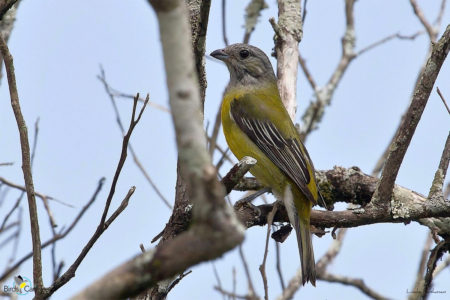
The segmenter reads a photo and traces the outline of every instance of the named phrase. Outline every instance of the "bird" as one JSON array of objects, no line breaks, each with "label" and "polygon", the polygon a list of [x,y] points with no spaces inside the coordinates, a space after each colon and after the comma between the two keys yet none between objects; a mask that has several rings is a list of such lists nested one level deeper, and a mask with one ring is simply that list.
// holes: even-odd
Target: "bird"
[{"label": "bird", "polygon": [[19,276],[15,276],[14,279],[15,282],[19,288],[20,293],[21,291],[24,287],[25,287],[27,283],[24,280],[22,276],[18,275]]},{"label": "bird", "polygon": [[268,56],[260,49],[252,45],[238,43],[211,52],[211,56],[225,63],[230,73],[230,80],[225,90],[221,108],[221,115],[223,131],[229,148],[239,160],[246,156],[251,156],[257,160],[256,165],[251,168],[250,172],[264,185],[271,188],[275,197],[284,203],[291,224],[295,229],[300,256],[303,286],[308,280],[314,287],[316,283],[315,263],[310,230],[310,217],[312,206],[316,204],[321,197],[316,178],[313,164],[296,128],[282,102],[277,85],[277,80]]}]

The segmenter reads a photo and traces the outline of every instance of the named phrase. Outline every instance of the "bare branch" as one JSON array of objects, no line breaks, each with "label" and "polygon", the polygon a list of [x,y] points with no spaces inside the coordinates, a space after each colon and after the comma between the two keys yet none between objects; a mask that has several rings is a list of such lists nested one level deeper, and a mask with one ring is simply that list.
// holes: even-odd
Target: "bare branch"
[{"label": "bare branch", "polygon": [[[140,161],[131,143],[128,143],[128,147],[135,163],[138,168],[139,169],[155,192],[166,206],[170,209],[172,209],[172,206],[153,181],[148,173]],[[125,129],[122,122],[118,108],[116,104],[115,97],[109,85],[106,80],[105,72],[102,66],[100,66],[100,73],[97,77],[103,84],[106,92],[110,98],[116,117],[116,121],[121,131],[122,135],[125,135]],[[149,102],[148,97],[144,101],[144,103]],[[140,99],[139,95],[136,99]]]},{"label": "bare branch", "polygon": [[139,97],[138,93],[134,100],[133,105],[132,114],[128,130],[123,139],[121,153],[119,160],[105,205],[101,219],[97,228],[86,245],[84,247],[78,257],[65,273],[56,280],[54,282],[49,288],[45,289],[45,296],[48,297],[74,277],[77,269],[97,240],[122,211],[127,207],[129,198],[133,195],[135,187],[132,187],[127,194],[121,204],[111,216],[107,219],[109,208],[114,195],[116,186],[122,169],[127,157],[127,151],[132,132],[140,120],[145,109],[150,96],[148,94],[145,103],[136,117],[136,110]]},{"label": "bare branch", "polygon": [[446,0],[442,0],[438,15],[434,23],[436,27],[436,28],[440,28],[442,20],[442,18],[444,14],[446,4]]},{"label": "bare branch", "polygon": [[228,39],[226,33],[226,0],[222,0],[222,32],[224,43],[227,47],[229,44]]},{"label": "bare branch", "polygon": [[218,286],[214,286],[215,291],[216,290],[224,296],[231,297],[229,298],[241,299],[248,300],[253,299],[248,297],[250,296],[245,295],[238,295],[231,292],[229,292],[225,290]]},{"label": "bare branch", "polygon": [[[97,77],[103,84],[107,93],[109,96],[114,98],[116,97],[120,98],[124,98],[133,100],[137,96],[136,95],[125,93],[114,88],[106,81],[105,73],[102,65],[100,65],[100,75],[97,75]],[[148,101],[148,105],[153,107],[164,112],[166,112],[170,114],[170,110],[166,107],[152,101]],[[147,98],[141,97],[139,97],[138,100],[139,102],[144,103],[146,99]]]},{"label": "bare branch", "polygon": [[[378,223],[391,223],[419,221],[424,218],[437,217],[450,217],[450,202],[441,200],[429,201],[424,196],[400,186],[395,186],[392,196],[392,204],[389,212],[372,205],[366,205],[373,195],[378,183],[378,179],[367,175],[355,168],[347,169],[336,166],[333,170],[317,172],[319,186],[328,205],[337,201],[342,201],[362,205],[362,208],[343,211],[325,211],[313,210],[311,216],[311,224],[320,228],[329,228],[334,227],[345,228]],[[267,216],[274,206],[270,205],[262,205],[256,206],[248,202],[237,202],[234,207],[239,219],[248,228],[257,225],[267,225]],[[288,222],[288,218],[284,207],[280,207],[274,218],[274,222]]]},{"label": "bare branch", "polygon": [[[426,30],[429,37],[432,42],[436,40],[438,32],[426,19],[422,11],[415,0],[410,0],[410,3],[412,7],[415,14]],[[444,9],[440,10],[443,11],[443,10]]]},{"label": "bare branch", "polygon": [[314,92],[315,97],[315,101],[311,102],[309,106],[302,117],[303,123],[301,127],[301,136],[305,140],[309,133],[316,129],[323,117],[325,111],[325,107],[330,105],[334,92],[339,84],[352,61],[360,55],[365,53],[385,43],[394,39],[407,40],[413,40],[418,36],[424,32],[420,31],[410,35],[402,35],[398,33],[390,35],[363,48],[355,53],[355,34],[353,10],[354,4],[353,0],[346,2],[346,29],[342,41],[342,54],[339,62],[331,77],[323,87],[319,87],[316,83],[311,73],[307,67],[305,59],[299,54],[299,61],[301,68],[305,75]]},{"label": "bare branch", "polygon": [[435,81],[439,73],[441,67],[450,49],[450,25],[449,25],[440,40],[434,46],[430,57],[427,62],[424,73],[415,89],[413,98],[411,104],[399,129],[394,141],[391,145],[389,154],[382,172],[381,179],[373,200],[374,204],[388,205],[399,169],[405,154],[427,102]]},{"label": "bare branch", "polygon": [[280,251],[280,247],[278,242],[275,242],[276,258],[276,268],[278,276],[280,281],[281,289],[283,290],[286,288],[284,280],[283,275],[281,268],[281,262]]},{"label": "bare branch", "polygon": [[208,140],[209,144],[209,152],[211,156],[212,158],[213,156],[213,154],[216,149],[217,143],[217,139],[218,137],[221,124],[221,105],[219,105],[218,110],[216,114],[213,130],[211,136]]},{"label": "bare branch", "polygon": [[449,114],[450,114],[450,110],[449,106],[448,106],[446,101],[439,88],[440,87],[436,87],[437,91],[437,92],[439,95],[441,99]]},{"label": "bare branch", "polygon": [[394,39],[407,40],[414,40],[424,32],[422,31],[417,31],[417,32],[411,35],[401,35],[400,33],[396,33],[388,36],[365,47],[359,50],[356,54],[356,56],[358,56],[383,44]]},{"label": "bare branch", "polygon": [[276,202],[273,206],[272,211],[268,214],[267,219],[267,230],[265,246],[264,254],[262,263],[259,268],[263,280],[265,296],[264,299],[266,300],[270,299],[268,297],[268,285],[267,278],[265,270],[265,268],[268,252],[269,236],[270,238],[271,227],[273,223],[273,220],[278,208],[278,202]]},{"label": "bare branch", "polygon": [[294,121],[297,108],[296,93],[299,51],[298,53],[298,45],[302,38],[302,25],[300,1],[290,0],[278,0],[278,24],[274,27],[275,23],[272,19],[271,23],[277,35],[276,38],[275,48],[277,60],[277,65],[278,87],[282,101],[288,112],[292,120]]},{"label": "bare branch", "polygon": [[[433,239],[431,232],[429,232],[426,239],[422,252],[421,258],[419,262],[418,272],[417,270],[416,278],[412,291],[422,291],[424,282],[423,278],[427,262],[427,258],[431,248]],[[409,295],[408,300],[419,300],[420,298],[420,294],[414,292]]]},{"label": "bare branch", "polygon": [[[336,239],[332,242],[327,251],[319,260],[316,264],[316,268],[317,274],[324,273],[329,264],[331,263],[338,254],[341,248],[343,239],[347,230],[348,229],[343,228],[339,230],[339,231]],[[283,300],[292,299],[294,295],[302,286],[302,272],[300,267],[295,275],[290,280],[287,287],[283,289],[282,294],[276,300]]]},{"label": "bare branch", "polygon": [[[318,89],[314,82],[309,79],[308,80],[315,91],[316,101],[312,102],[306,110],[302,117],[303,122],[301,135],[304,141],[310,132],[314,130],[323,117],[325,105],[326,106],[330,105],[332,97],[337,86],[341,80],[350,63],[355,57],[354,49],[355,47],[355,34],[353,10],[354,6],[354,0],[346,0],[345,5],[346,27],[344,35],[341,40],[342,46],[342,54],[339,63],[327,83],[323,88]],[[309,71],[306,70],[306,65],[302,62],[301,66],[307,77],[312,78]]]},{"label": "bare branch", "polygon": [[[22,186],[12,182],[3,177],[0,176],[0,182],[10,187],[26,192],[26,186]],[[54,197],[46,195],[42,193],[38,192],[35,191],[34,193],[35,195],[43,200],[45,199],[48,200],[54,200]],[[72,205],[71,207],[73,207]]]},{"label": "bare branch", "polygon": [[327,272],[323,272],[325,273],[318,274],[317,278],[321,280],[329,282],[340,283],[346,285],[352,286],[358,289],[367,296],[373,299],[380,300],[385,300],[390,299],[381,295],[366,285],[362,279],[351,278],[349,277],[331,274]]},{"label": "bare branch", "polygon": [[3,38],[0,35],[0,49],[5,65],[10,93],[11,102],[20,135],[20,139],[22,156],[22,166],[27,194],[29,209],[32,236],[33,256],[33,280],[35,288],[35,294],[37,299],[41,299],[43,285],[42,274],[41,247],[38,217],[35,196],[33,180],[31,169],[30,152],[26,123],[21,112],[13,62],[13,58]]},{"label": "bare branch", "polygon": [[251,299],[252,298],[259,298],[256,293],[256,292],[254,288],[253,281],[252,281],[249,269],[248,264],[243,252],[242,245],[239,245],[238,249],[239,251],[239,255],[241,259],[244,269],[247,278],[248,288],[248,293]]},{"label": "bare branch", "polygon": [[[61,239],[65,238],[76,226],[90,206],[94,203],[104,183],[105,178],[101,178],[98,183],[98,185],[93,195],[87,204],[83,207],[67,229],[65,229],[62,233],[55,236],[43,243],[40,247],[43,249]],[[33,252],[30,252],[19,260],[12,266],[7,269],[0,277],[0,282],[4,281],[11,273],[15,270],[24,262],[33,256]]]},{"label": "bare branch", "polygon": [[[244,239],[243,230],[224,200],[225,192],[222,185],[217,181],[217,175],[206,150],[206,139],[202,121],[200,94],[192,52],[189,24],[187,18],[187,11],[184,0],[165,1],[161,0],[150,1],[158,17],[169,91],[169,99],[175,130],[179,155],[179,165],[182,177],[189,183],[190,190],[188,194],[193,204],[193,224],[188,230],[158,246],[155,251],[148,251],[127,262],[94,283],[75,297],[77,299],[88,299],[94,297],[102,290],[102,297],[108,298],[117,297],[121,298],[135,295],[165,279],[180,273],[187,268],[200,262],[210,260],[237,246]],[[111,287],[104,288],[104,282],[111,283]],[[194,44],[198,37],[193,37]],[[187,250],[180,253],[181,248]]]},{"label": "bare branch", "polygon": [[319,260],[316,264],[316,268],[318,271],[318,273],[326,272],[327,267],[330,265],[340,252],[343,242],[343,240],[347,232],[347,228],[341,228],[338,232],[337,236],[333,241],[329,247],[327,251]]},{"label": "bare branch", "polygon": [[424,287],[422,291],[422,299],[427,299],[431,285],[434,269],[435,271],[437,261],[441,258],[444,253],[450,251],[450,242],[445,240],[443,240],[431,251],[428,262],[427,263],[427,270],[424,281]]},{"label": "bare branch", "polygon": [[[222,284],[219,276],[214,262],[212,262],[213,272],[216,279],[218,285],[217,286],[221,292],[223,290],[222,288]],[[223,300],[225,300],[225,294],[222,293]]]},{"label": "bare branch", "polygon": [[299,63],[305,75],[305,76],[310,84],[311,88],[315,91],[317,90],[317,85],[310,72],[306,64],[306,60],[302,57],[300,53],[299,54]]},{"label": "bare branch", "polygon": [[250,37],[255,28],[258,21],[258,19],[262,10],[267,8],[268,7],[264,0],[252,0],[247,6],[245,10],[246,11],[245,18],[245,32],[243,40],[243,43],[248,44],[250,39]]},{"label": "bare branch", "polygon": [[443,261],[440,265],[436,266],[436,267],[433,273],[433,279],[437,277],[443,270],[449,266],[450,266],[450,255],[448,255],[445,261]]},{"label": "bare branch", "polygon": [[226,190],[226,194],[229,194],[233,189],[250,169],[253,166],[257,163],[256,159],[253,158],[248,156],[246,156],[242,159],[235,165],[233,167],[221,181],[224,186],[225,186]]},{"label": "bare branch", "polygon": [[[0,0],[0,19],[2,19],[5,14],[18,0]],[[3,53],[2,54],[3,56]]]}]

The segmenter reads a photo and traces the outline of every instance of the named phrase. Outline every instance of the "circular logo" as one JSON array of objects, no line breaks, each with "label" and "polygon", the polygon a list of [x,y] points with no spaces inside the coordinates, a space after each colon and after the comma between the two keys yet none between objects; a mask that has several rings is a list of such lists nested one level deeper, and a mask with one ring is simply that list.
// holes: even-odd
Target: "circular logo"
[{"label": "circular logo", "polygon": [[17,295],[26,295],[31,292],[33,291],[32,281],[28,278],[23,276],[18,276],[14,277],[13,290]]}]

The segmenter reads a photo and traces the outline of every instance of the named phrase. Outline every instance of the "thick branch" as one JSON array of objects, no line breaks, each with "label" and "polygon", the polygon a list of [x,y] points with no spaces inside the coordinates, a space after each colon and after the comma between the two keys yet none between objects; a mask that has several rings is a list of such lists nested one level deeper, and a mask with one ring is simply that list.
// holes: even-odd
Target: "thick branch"
[{"label": "thick branch", "polygon": [[[450,201],[428,200],[424,196],[400,186],[395,186],[392,198],[392,208],[388,214],[383,209],[368,204],[364,208],[342,211],[325,211],[313,210],[311,216],[311,224],[317,227],[326,228],[337,227],[341,228],[354,227],[377,223],[392,223],[418,221],[423,218],[438,217],[450,217]],[[317,173],[320,188],[327,204],[342,201],[357,204],[364,206],[370,201],[378,183],[378,179],[365,174],[354,168],[348,169],[336,167],[332,170]],[[267,224],[267,214],[272,210],[272,204],[255,206],[247,202],[237,202],[234,207],[239,219],[247,227]],[[274,222],[289,222],[284,207],[280,207],[275,216]]]},{"label": "thick branch", "polygon": [[374,197],[375,202],[386,204],[389,203],[397,175],[405,154],[426,105],[430,94],[441,67],[450,49],[450,24],[441,38],[435,45],[427,62],[422,76],[418,84],[415,89],[411,104],[405,116],[394,140],[390,147],[390,151],[383,169],[380,182]]},{"label": "thick branch", "polygon": [[[211,164],[210,157],[206,149],[206,139],[202,124],[201,104],[197,74],[195,69],[187,11],[184,0],[165,1],[161,0],[152,0],[151,4],[157,13],[164,56],[171,109],[176,136],[181,174],[190,185],[189,197],[193,204],[193,224],[188,231],[180,234],[172,240],[167,240],[154,251],[149,251],[127,262],[111,272],[79,294],[75,299],[90,299],[100,294],[106,299],[121,298],[135,295],[153,286],[163,279],[170,278],[197,263],[215,258],[238,245],[243,239],[243,230],[224,200],[225,191],[222,185],[218,182],[215,170]],[[107,288],[103,285],[109,283]]]},{"label": "thick branch", "polygon": [[302,38],[302,25],[300,1],[292,0],[278,0],[278,23],[276,26],[272,20],[271,22],[277,34],[275,47],[277,59],[277,66],[278,86],[281,98],[292,120],[294,121],[297,108],[296,93],[298,65],[298,45]]}]

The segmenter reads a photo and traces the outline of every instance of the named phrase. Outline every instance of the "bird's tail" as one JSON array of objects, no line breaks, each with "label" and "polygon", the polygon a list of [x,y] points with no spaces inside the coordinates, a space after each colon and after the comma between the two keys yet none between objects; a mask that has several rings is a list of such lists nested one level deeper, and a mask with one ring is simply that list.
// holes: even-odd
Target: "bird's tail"
[{"label": "bird's tail", "polygon": [[315,262],[310,231],[310,221],[311,203],[305,199],[303,199],[301,195],[297,198],[297,206],[294,202],[294,199],[290,185],[287,185],[284,192],[283,201],[291,224],[294,228],[296,233],[300,256],[302,272],[302,281],[303,285],[309,281],[314,287],[316,280]]},{"label": "bird's tail", "polygon": [[313,250],[310,229],[309,215],[308,218],[304,218],[300,217],[298,227],[296,225],[296,232],[298,245],[300,254],[302,273],[302,281],[303,285],[309,281],[315,287],[316,279],[315,262]]}]

